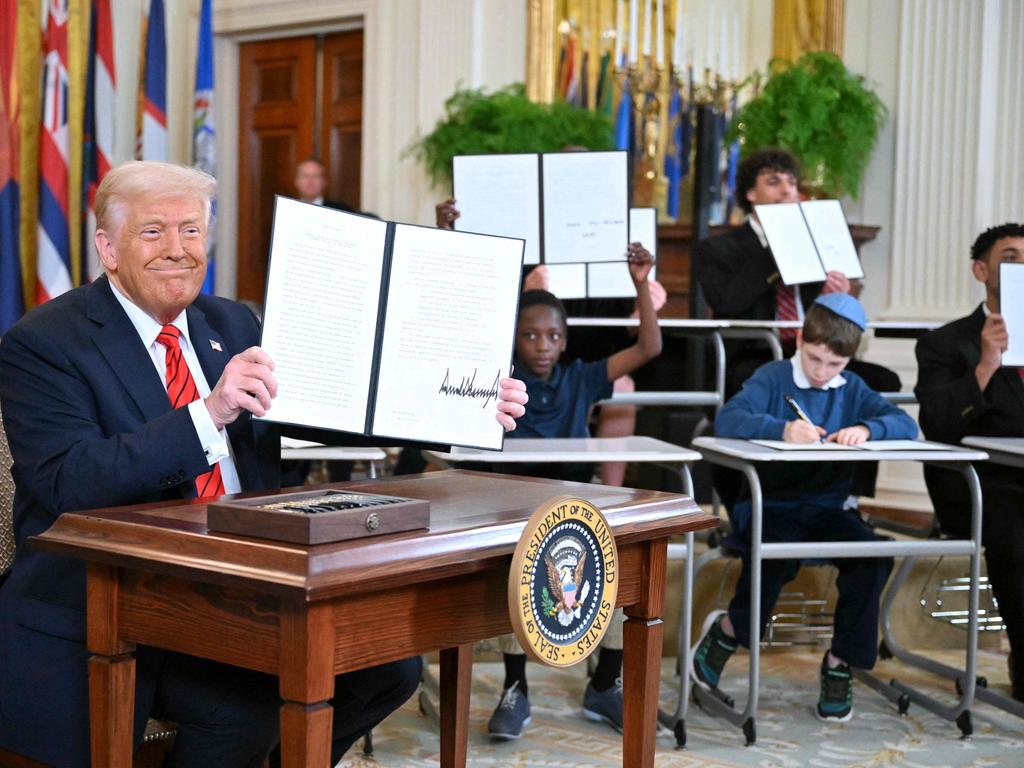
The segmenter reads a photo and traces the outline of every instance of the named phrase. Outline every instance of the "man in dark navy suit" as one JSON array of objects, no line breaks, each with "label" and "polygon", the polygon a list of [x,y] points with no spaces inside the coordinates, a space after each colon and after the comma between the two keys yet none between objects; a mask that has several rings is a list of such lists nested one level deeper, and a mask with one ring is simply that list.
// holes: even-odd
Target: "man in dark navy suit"
[{"label": "man in dark navy suit", "polygon": [[[24,546],[28,537],[46,530],[63,511],[274,488],[279,484],[279,435],[275,427],[249,418],[267,412],[276,391],[272,360],[258,345],[259,325],[247,308],[228,300],[198,295],[206,272],[205,240],[215,180],[199,171],[162,163],[129,163],[110,171],[98,189],[96,246],[107,276],[61,296],[28,314],[0,342],[0,400],[14,462],[17,559],[0,592],[0,747],[59,766],[89,765],[89,740],[85,634],[85,569],[82,563]],[[277,678],[140,645],[137,653],[136,736],[151,713],[181,725],[168,766],[259,766],[278,743]],[[332,760],[412,695],[419,678],[420,660],[410,659],[337,677],[335,689]],[[505,379],[497,418],[509,429],[523,410],[520,383]]]},{"label": "man in dark navy suit", "polygon": [[[1002,366],[1001,356],[1010,342],[1006,323],[1000,312],[999,264],[1024,261],[1024,223],[1007,223],[981,232],[971,249],[972,275],[986,287],[986,299],[971,313],[921,337],[915,347],[919,369],[915,393],[920,404],[919,422],[926,439],[956,444],[969,435],[1018,438],[1024,435],[1024,369]],[[1010,642],[1009,672],[1013,698],[1024,702],[1024,573],[1020,566],[1020,553],[1024,543],[1024,480],[1019,469],[983,461],[975,465],[983,489],[983,539],[988,574]],[[924,475],[935,510],[945,532],[955,535],[968,535],[970,502],[967,486],[961,474],[927,465]]]}]

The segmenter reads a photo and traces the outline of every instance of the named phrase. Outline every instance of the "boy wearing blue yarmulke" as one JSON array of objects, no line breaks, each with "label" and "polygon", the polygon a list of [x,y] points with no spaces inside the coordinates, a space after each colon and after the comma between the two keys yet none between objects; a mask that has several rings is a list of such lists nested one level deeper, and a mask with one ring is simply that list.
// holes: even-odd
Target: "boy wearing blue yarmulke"
[{"label": "boy wearing blue yarmulke", "polygon": [[[843,371],[856,351],[868,320],[858,300],[842,292],[819,296],[807,312],[794,357],[761,366],[719,413],[714,427],[718,437],[782,440],[801,443],[824,441],[854,446],[867,440],[914,439],[919,432],[912,418],[868,387],[858,375]],[[763,495],[763,541],[874,541],[878,538],[855,511],[842,508],[850,490],[854,464],[848,462],[780,463],[759,471]],[[871,669],[876,661],[879,599],[892,566],[891,558],[839,559],[831,561],[839,570],[833,641],[821,664],[821,689],[816,712],[819,719],[844,722],[852,717],[852,667]],[[742,571],[727,612],[709,615],[706,630],[694,654],[692,672],[700,683],[716,688],[725,663],[738,645],[750,646],[750,500],[738,501],[732,510],[733,531],[730,538],[742,552]],[[764,560],[762,566],[760,637],[783,585],[796,576],[800,560]],[[805,418],[798,417],[787,399],[793,399]]]}]

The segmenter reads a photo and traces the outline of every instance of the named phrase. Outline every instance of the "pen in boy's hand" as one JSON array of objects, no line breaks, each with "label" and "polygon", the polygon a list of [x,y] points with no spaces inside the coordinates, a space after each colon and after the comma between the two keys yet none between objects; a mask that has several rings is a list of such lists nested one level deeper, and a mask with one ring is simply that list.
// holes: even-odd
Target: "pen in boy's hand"
[{"label": "pen in boy's hand", "polygon": [[[798,419],[803,421],[817,431],[817,427],[803,411],[793,397],[787,394],[783,396],[786,403],[794,412]],[[823,440],[819,437],[818,443],[823,442]]]}]

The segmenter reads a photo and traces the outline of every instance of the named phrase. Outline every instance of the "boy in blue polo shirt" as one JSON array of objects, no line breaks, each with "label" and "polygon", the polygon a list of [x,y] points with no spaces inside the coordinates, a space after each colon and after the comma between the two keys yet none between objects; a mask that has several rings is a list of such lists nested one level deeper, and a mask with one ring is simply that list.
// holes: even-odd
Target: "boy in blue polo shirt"
[{"label": "boy in blue polo shirt", "polygon": [[[588,420],[593,404],[612,395],[612,382],[632,372],[659,354],[663,342],[646,280],[654,260],[639,243],[631,243],[626,254],[629,271],[636,288],[640,323],[635,344],[593,363],[577,360],[564,366],[558,362],[566,347],[567,323],[564,307],[558,298],[545,290],[524,291],[520,301],[515,343],[515,373],[525,381],[530,402],[525,415],[517,421],[517,428],[508,438],[552,438],[589,437]],[[530,720],[525,654],[512,634],[499,639],[505,666],[503,695],[488,725],[488,735],[497,740],[517,739]],[[588,719],[605,721],[622,731],[622,693],[617,681],[622,671],[621,617],[609,627],[600,650],[597,667],[584,695],[583,712]],[[591,465],[546,464],[528,465],[501,465],[499,471],[588,482],[594,474]]]},{"label": "boy in blue polo shirt", "polygon": [[[800,443],[824,441],[854,446],[867,440],[915,439],[919,430],[911,417],[869,388],[856,374],[843,371],[856,350],[868,320],[858,300],[842,292],[819,296],[807,312],[794,357],[763,365],[723,407],[716,418],[715,431],[721,437],[782,440]],[[849,493],[854,464],[846,462],[776,464],[759,471],[763,494],[763,541],[874,541],[879,539],[854,510],[843,509]],[[879,599],[892,566],[891,558],[839,559],[831,561],[839,570],[833,640],[821,663],[821,688],[816,713],[819,719],[844,722],[852,718],[852,667],[871,669],[876,661]],[[750,502],[748,498],[735,504],[731,517],[734,529],[730,537],[742,552],[742,571],[727,612],[713,613],[706,622],[704,636],[695,651],[691,670],[699,682],[716,688],[726,662],[738,645],[750,646]],[[760,637],[783,585],[797,575],[800,560],[765,560],[762,564]],[[808,420],[796,416],[786,397],[794,399]]]}]

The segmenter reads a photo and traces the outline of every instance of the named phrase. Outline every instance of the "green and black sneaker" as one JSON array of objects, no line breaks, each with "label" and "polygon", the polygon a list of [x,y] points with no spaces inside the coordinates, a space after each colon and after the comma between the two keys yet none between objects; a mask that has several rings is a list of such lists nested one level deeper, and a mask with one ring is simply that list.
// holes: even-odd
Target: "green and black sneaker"
[{"label": "green and black sneaker", "polygon": [[692,671],[697,680],[713,688],[717,688],[724,666],[738,646],[737,640],[727,636],[721,627],[722,620],[726,614],[723,610],[709,615],[705,621],[705,632],[693,655]]},{"label": "green and black sneaker", "polygon": [[834,722],[848,722],[852,717],[852,674],[849,666],[844,663],[834,668],[828,668],[828,652],[826,652],[821,665],[821,684],[819,700],[815,711],[819,720]]}]

